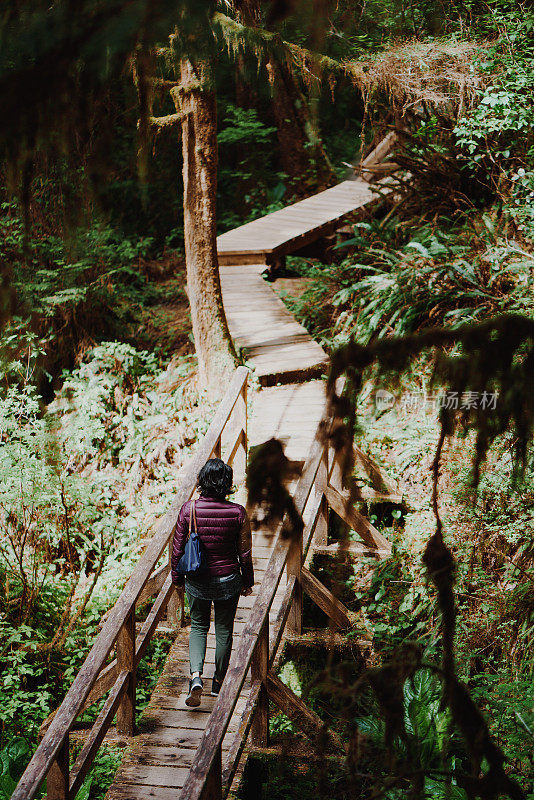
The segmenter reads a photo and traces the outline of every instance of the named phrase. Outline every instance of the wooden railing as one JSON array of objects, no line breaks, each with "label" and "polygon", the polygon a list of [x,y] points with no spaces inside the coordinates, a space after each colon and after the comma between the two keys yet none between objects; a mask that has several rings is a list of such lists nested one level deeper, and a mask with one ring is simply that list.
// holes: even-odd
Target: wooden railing
[{"label": "wooden railing", "polygon": [[[241,476],[245,474],[247,451],[247,387],[248,369],[239,366],[205,436],[188,466],[171,508],[161,521],[120,596],[107,618],[79,672],[59,708],[49,721],[42,739],[12,796],[12,800],[32,800],[39,791],[42,781],[47,778],[47,800],[74,800],[90,768],[107,731],[116,715],[118,733],[129,736],[135,732],[136,671],[154,632],[165,611],[173,620],[179,610],[177,596],[173,589],[170,572],[170,552],[165,564],[156,569],[165,549],[169,547],[181,505],[193,495],[199,470],[211,455],[223,456],[228,463],[233,463],[235,473]],[[69,768],[69,735],[77,718],[86,708],[110,692],[73,767]],[[155,600],[140,630],[136,635],[135,611],[155,595]],[[116,658],[106,665],[107,659],[115,645]]]},{"label": "wooden railing", "polygon": [[[360,536],[363,542],[355,547],[357,552],[388,556],[391,546],[368,520],[356,511],[344,492],[340,466],[333,449],[316,438],[304,467],[293,498],[297,510],[306,523],[300,535],[278,536],[257,596],[232,658],[226,677],[200,742],[190,771],[180,795],[180,800],[221,800],[228,792],[248,736],[252,745],[262,747],[267,744],[269,728],[269,701],[273,700],[309,737],[326,737],[335,748],[344,747],[334,734],[325,732],[321,719],[277,677],[272,667],[285,629],[290,633],[300,635],[302,626],[302,596],[304,592],[328,615],[334,626],[345,628],[351,626],[351,618],[345,607],[304,565],[310,545],[319,549],[327,544],[328,508],[332,507]],[[222,758],[222,742],[250,669],[251,685],[238,731],[224,762]],[[387,490],[381,497],[397,501],[375,462],[355,448],[355,458],[365,462],[366,470],[379,491]],[[274,620],[270,621],[270,612],[284,572],[286,581],[278,611]],[[288,521],[283,520],[280,526],[280,534]]]}]

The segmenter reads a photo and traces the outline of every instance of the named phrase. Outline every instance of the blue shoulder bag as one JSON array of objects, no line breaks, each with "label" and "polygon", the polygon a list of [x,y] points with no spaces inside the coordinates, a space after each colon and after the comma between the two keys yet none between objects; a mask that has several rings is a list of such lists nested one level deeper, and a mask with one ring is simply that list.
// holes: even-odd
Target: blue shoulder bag
[{"label": "blue shoulder bag", "polygon": [[207,561],[204,549],[198,534],[195,505],[195,501],[191,501],[189,527],[189,536],[184,549],[184,553],[177,565],[176,570],[177,574],[201,576],[207,569]]}]

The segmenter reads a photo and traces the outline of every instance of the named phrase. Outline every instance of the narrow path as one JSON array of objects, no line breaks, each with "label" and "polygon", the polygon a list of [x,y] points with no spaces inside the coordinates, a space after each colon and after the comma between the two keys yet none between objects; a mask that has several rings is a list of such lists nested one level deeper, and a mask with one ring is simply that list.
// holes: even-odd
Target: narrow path
[{"label": "narrow path", "polygon": [[[294,318],[261,275],[269,257],[290,252],[328,232],[341,223],[358,208],[375,198],[367,182],[349,181],[225,234],[218,239],[223,300],[232,338],[264,388],[256,394],[249,429],[249,446],[273,437],[283,440],[288,458],[304,463],[311,448],[324,407],[324,383],[318,379],[327,364],[327,355]],[[177,800],[184,784],[214,703],[214,698],[204,695],[200,709],[190,710],[185,705],[188,677],[188,628],[181,630],[172,646],[162,674],[140,722],[138,735],[131,740],[113,784],[107,794],[107,800]],[[257,585],[253,595],[240,601],[235,624],[234,650],[252,607],[275,541],[272,532],[261,530],[254,532],[253,552]],[[240,738],[240,724],[249,685],[246,681],[223,743],[223,773],[225,757]],[[208,691],[214,667],[214,627],[209,632],[205,676]],[[282,580],[271,610],[271,618],[276,617],[285,588]],[[244,501],[244,489],[236,498]]]},{"label": "narrow path", "polygon": [[355,180],[348,180],[322,192],[238,227],[219,236],[217,242],[220,265],[268,262],[273,259],[290,253],[330,233],[350,218],[355,211],[376,199],[376,194],[367,182],[360,178]]},{"label": "narrow path", "polygon": [[[138,734],[131,741],[107,796],[107,800],[146,800],[154,798],[161,800],[178,800],[178,791],[183,785],[215,699],[204,694],[200,709],[188,709],[185,705],[189,673],[188,650],[189,627],[180,630],[171,648],[164,669],[140,722]],[[288,458],[303,462],[309,452],[324,406],[324,383],[316,380],[305,383],[272,387],[260,391],[255,400],[249,431],[250,445],[258,444],[273,435],[285,442]],[[256,584],[253,594],[240,600],[234,631],[234,649],[254,602],[275,541],[274,535],[268,531],[260,530],[254,533],[253,549]],[[245,700],[239,699],[223,747],[223,761],[239,731]],[[204,674],[208,692],[213,674],[215,640],[213,622],[208,637],[207,659]],[[285,586],[282,581],[270,615],[272,620],[276,616]],[[243,687],[243,699],[251,685],[248,680]],[[244,489],[238,498],[244,501]]]},{"label": "narrow path", "polygon": [[318,377],[325,371],[327,356],[318,343],[314,341],[304,327],[297,322],[280,299],[261,275],[266,264],[250,265],[229,265],[220,267],[221,284],[225,311],[231,335],[238,349],[262,385],[270,385],[280,382],[300,381]]}]

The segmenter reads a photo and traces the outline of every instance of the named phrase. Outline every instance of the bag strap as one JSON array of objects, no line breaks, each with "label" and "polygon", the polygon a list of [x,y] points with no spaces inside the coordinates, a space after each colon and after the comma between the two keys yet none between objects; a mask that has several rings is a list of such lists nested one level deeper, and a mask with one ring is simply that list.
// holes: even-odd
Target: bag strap
[{"label": "bag strap", "polygon": [[191,533],[193,528],[194,523],[194,530],[196,535],[198,536],[197,522],[196,515],[195,501],[193,499],[191,502],[190,508],[189,531],[189,538],[191,537]]}]

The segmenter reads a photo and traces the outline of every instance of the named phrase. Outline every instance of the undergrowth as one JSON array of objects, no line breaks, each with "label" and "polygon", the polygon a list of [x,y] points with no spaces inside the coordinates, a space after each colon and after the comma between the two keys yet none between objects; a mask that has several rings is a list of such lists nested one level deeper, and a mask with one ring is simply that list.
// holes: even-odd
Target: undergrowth
[{"label": "undergrowth", "polygon": [[[24,360],[4,360],[0,401],[0,447],[1,525],[0,556],[0,748],[6,748],[4,786],[19,777],[19,763],[35,748],[39,725],[58,705],[79,670],[106,613],[116,599],[156,522],[172,501],[177,473],[206,429],[212,407],[194,388],[194,361],[188,356],[177,357],[166,365],[153,354],[119,342],[108,342],[91,349],[77,368],[64,376],[63,388],[51,405],[44,408],[32,378],[39,358],[39,342],[28,333]],[[147,703],[170,642],[156,637],[139,667],[138,714]],[[103,754],[86,782],[91,799],[105,796],[98,770],[111,772],[109,759]],[[4,338],[4,355],[10,352],[9,332]],[[89,715],[94,717],[99,707],[93,706]]]},{"label": "undergrowth", "polygon": [[284,297],[290,308],[325,346],[332,348],[354,337],[364,343],[378,337],[408,334],[433,325],[456,325],[479,320],[503,312],[533,313],[532,289],[534,273],[534,255],[501,233],[489,214],[472,215],[459,225],[443,218],[436,226],[408,227],[395,216],[354,224],[353,236],[338,245],[340,254],[349,253],[340,262],[328,265],[306,264],[299,260],[295,265],[298,272],[310,279],[308,288],[299,299]]}]

